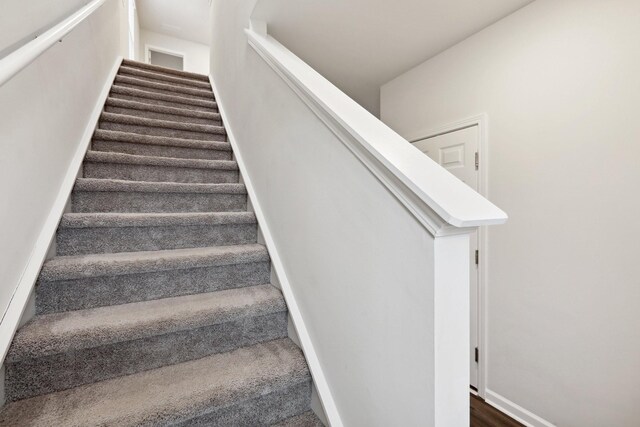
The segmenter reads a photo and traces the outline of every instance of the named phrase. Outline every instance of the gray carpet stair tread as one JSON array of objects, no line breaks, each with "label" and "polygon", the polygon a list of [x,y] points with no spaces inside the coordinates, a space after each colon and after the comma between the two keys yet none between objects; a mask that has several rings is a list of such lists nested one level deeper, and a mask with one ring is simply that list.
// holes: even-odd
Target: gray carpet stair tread
[{"label": "gray carpet stair tread", "polygon": [[73,191],[96,192],[138,192],[161,193],[204,193],[227,194],[246,194],[246,187],[242,184],[227,183],[223,184],[180,183],[168,182],[150,182],[110,179],[78,178]]},{"label": "gray carpet stair tread", "polygon": [[161,113],[170,114],[187,117],[192,117],[205,119],[209,119],[213,121],[220,121],[222,116],[218,113],[194,110],[183,108],[172,107],[147,103],[138,101],[134,101],[123,99],[108,97],[106,101],[106,106],[126,108],[136,110]]},{"label": "gray carpet stair tread", "polygon": [[124,59],[122,62],[122,66],[125,66],[138,69],[147,70],[159,73],[166,74],[183,77],[184,78],[197,80],[206,82],[210,82],[208,76],[201,74],[191,72],[176,70],[160,66]]},{"label": "gray carpet stair tread", "polygon": [[324,425],[312,411],[305,412],[306,413],[293,417],[287,419],[281,422],[272,425],[272,427],[324,427]]},{"label": "gray carpet stair tread", "polygon": [[220,225],[239,224],[256,224],[255,214],[248,212],[220,212],[204,213],[70,213],[64,214],[60,223],[61,228],[141,227],[182,226]]},{"label": "gray carpet stair tread", "polygon": [[267,284],[227,290],[111,306],[37,316],[17,332],[7,357],[8,362],[41,357],[53,354],[161,335],[234,321],[245,317],[262,316],[286,311],[286,306],[280,291],[271,285]]},{"label": "gray carpet stair tread", "polygon": [[188,123],[165,120],[154,119],[115,113],[103,112],[100,118],[100,122],[106,122],[130,125],[134,125],[157,128],[181,130],[193,132],[212,134],[225,135],[227,130],[222,126]]},{"label": "gray carpet stair tread", "polygon": [[97,129],[94,133],[93,140],[99,140],[121,142],[126,142],[151,145],[159,145],[186,148],[201,149],[206,149],[224,151],[233,151],[229,142],[193,140],[167,137],[145,135],[125,132],[101,129]]},{"label": "gray carpet stair tread", "polygon": [[131,96],[139,100],[150,99],[165,101],[174,103],[180,105],[189,105],[207,108],[208,109],[213,110],[217,109],[217,104],[213,99],[213,95],[208,99],[195,97],[181,96],[181,94],[160,93],[147,90],[140,88],[123,86],[115,84],[111,89],[111,94]]},{"label": "gray carpet stair tread", "polygon": [[147,371],[19,401],[7,405],[0,414],[0,426],[72,426],[105,425],[129,426],[140,425],[164,425],[188,420],[202,415],[214,408],[229,406],[263,395],[275,390],[310,381],[309,372],[301,352],[290,339],[281,339],[187,362]]},{"label": "gray carpet stair tread", "polygon": [[215,97],[210,89],[204,89],[192,88],[173,84],[166,82],[162,82],[145,79],[119,74],[115,78],[115,83],[156,90],[169,93],[174,93],[180,96],[189,96],[207,99],[212,99]]},{"label": "gray carpet stair tread", "polygon": [[191,86],[207,90],[211,90],[211,86],[209,82],[190,78],[186,78],[175,75],[171,75],[154,71],[137,68],[126,65],[122,65],[119,69],[118,74],[136,76],[134,77],[144,78],[178,84],[182,84],[187,86]]},{"label": "gray carpet stair tread", "polygon": [[271,285],[270,253],[259,243],[257,217],[247,210],[248,200],[208,76],[123,59],[108,96],[71,197],[71,212],[63,215],[56,235],[56,256],[43,263],[36,288],[36,315],[18,329],[7,355],[4,376],[6,405],[0,411],[0,426],[116,426],[205,425],[214,427],[266,425],[314,427],[322,425],[310,409],[312,380],[302,352],[287,336],[287,307],[281,291]]},{"label": "gray carpet stair tread", "polygon": [[239,245],[151,251],[111,253],[74,256],[67,256],[55,257],[45,263],[41,271],[40,279],[46,281],[67,280],[94,277],[144,273],[180,269],[187,269],[262,262],[269,261],[269,256],[265,246],[258,244]]},{"label": "gray carpet stair tread", "polygon": [[237,171],[238,167],[237,162],[228,160],[211,160],[175,158],[152,156],[132,155],[123,153],[88,151],[85,157],[85,162],[126,164],[131,165],[162,166],[181,168],[206,169],[225,170]]}]

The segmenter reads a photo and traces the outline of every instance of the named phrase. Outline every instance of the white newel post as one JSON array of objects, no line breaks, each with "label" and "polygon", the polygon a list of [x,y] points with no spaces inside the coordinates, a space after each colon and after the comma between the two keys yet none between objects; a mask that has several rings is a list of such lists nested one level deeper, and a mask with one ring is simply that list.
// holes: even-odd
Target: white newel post
[{"label": "white newel post", "polygon": [[470,326],[469,288],[470,284],[469,233],[436,237],[434,243],[434,373],[435,419],[433,424],[437,427],[469,427],[469,386],[470,382],[469,363]]}]

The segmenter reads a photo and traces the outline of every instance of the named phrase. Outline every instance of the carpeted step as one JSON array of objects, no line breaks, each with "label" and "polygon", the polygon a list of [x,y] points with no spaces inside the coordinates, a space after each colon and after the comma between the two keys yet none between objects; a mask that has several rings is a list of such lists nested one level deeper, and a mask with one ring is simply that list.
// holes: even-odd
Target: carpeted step
[{"label": "carpeted step", "polygon": [[59,256],[107,253],[147,251],[255,243],[257,239],[257,222],[254,214],[249,212],[224,212],[220,213],[171,213],[167,214],[113,213],[70,213],[63,215],[56,237],[56,251]]},{"label": "carpeted step", "polygon": [[240,245],[150,251],[114,253],[56,257],[46,262],[41,270],[36,293],[36,309],[39,314],[76,310],[186,295],[270,283],[270,265],[269,256],[264,246],[257,244]]},{"label": "carpeted step", "polygon": [[268,284],[242,288],[99,308],[38,316],[18,331],[5,361],[7,400],[13,401],[62,390],[107,379],[183,362],[287,336],[287,310],[283,297],[278,289]]},{"label": "carpeted step", "polygon": [[191,72],[176,70],[156,65],[149,64],[126,59],[125,58],[122,62],[121,66],[124,66],[144,70],[150,71],[167,75],[176,76],[181,77],[187,79],[199,80],[200,81],[209,82],[208,76]]},{"label": "carpeted step", "polygon": [[114,84],[123,87],[142,90],[153,93],[164,95],[178,96],[183,98],[210,101],[215,101],[215,97],[211,89],[205,90],[192,87],[185,87],[181,85],[176,85],[171,83],[139,78],[132,76],[117,74],[114,80]]},{"label": "carpeted step", "polygon": [[156,136],[161,136],[174,138],[191,139],[207,141],[226,141],[226,132],[224,127],[198,124],[193,124],[164,120],[159,120],[113,113],[103,112],[100,117],[99,128],[102,129]]},{"label": "carpeted step", "polygon": [[0,426],[75,426],[102,425],[125,426],[156,425],[200,425],[215,426],[246,425],[269,425],[307,411],[310,401],[311,379],[303,354],[290,339],[280,339],[190,361],[95,383],[8,404],[0,414]]},{"label": "carpeted step", "polygon": [[105,107],[106,112],[163,120],[176,121],[186,123],[190,123],[220,126],[223,124],[219,113],[192,110],[183,108],[177,108],[151,104],[143,102],[126,100],[110,97],[106,100]]},{"label": "carpeted step", "polygon": [[160,82],[118,74],[115,78],[114,82],[118,85],[128,87],[140,89],[151,92],[163,94],[176,95],[183,97],[209,100],[213,100],[214,98],[213,92],[209,89],[207,90],[176,85],[164,82]]},{"label": "carpeted step", "polygon": [[110,92],[110,97],[135,101],[139,101],[151,104],[202,111],[217,112],[217,103],[213,100],[209,100],[198,98],[191,98],[174,95],[158,93],[134,88],[117,85],[113,85]]},{"label": "carpeted step", "polygon": [[190,78],[181,77],[133,67],[125,65],[122,65],[119,69],[118,74],[125,75],[141,79],[146,79],[146,80],[162,82],[187,87],[191,87],[211,91],[211,86],[209,82]]},{"label": "carpeted step", "polygon": [[184,159],[163,157],[145,156],[95,151],[88,151],[84,163],[84,177],[153,182],[202,183],[237,183],[239,179],[238,165],[235,161],[223,160]]},{"label": "carpeted step", "polygon": [[297,416],[292,417],[272,426],[273,427],[324,427],[324,425],[312,411],[307,412]]},{"label": "carpeted step", "polygon": [[117,152],[128,154],[164,157],[196,159],[215,160],[230,160],[232,156],[231,145],[227,142],[216,142],[152,136],[123,132],[97,129],[94,134],[92,142],[92,150],[98,151]]},{"label": "carpeted step", "polygon": [[72,211],[81,213],[92,212],[155,212],[159,213],[176,212],[231,212],[246,211],[247,203],[246,187],[241,184],[189,184],[129,181],[105,179],[79,178],[72,192]]}]

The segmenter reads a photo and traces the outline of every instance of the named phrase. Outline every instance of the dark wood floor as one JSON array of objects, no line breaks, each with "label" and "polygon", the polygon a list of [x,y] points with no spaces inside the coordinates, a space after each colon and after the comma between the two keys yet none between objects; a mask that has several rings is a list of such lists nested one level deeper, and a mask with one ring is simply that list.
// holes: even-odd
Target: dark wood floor
[{"label": "dark wood floor", "polygon": [[471,416],[471,427],[524,427],[522,424],[514,420],[483,401],[483,400],[471,394],[471,406],[470,410]]}]

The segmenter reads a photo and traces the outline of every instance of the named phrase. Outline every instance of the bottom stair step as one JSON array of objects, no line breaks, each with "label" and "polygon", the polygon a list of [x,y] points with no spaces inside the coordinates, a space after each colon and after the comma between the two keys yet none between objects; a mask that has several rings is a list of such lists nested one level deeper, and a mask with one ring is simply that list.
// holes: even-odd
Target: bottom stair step
[{"label": "bottom stair step", "polygon": [[41,316],[37,316],[18,331],[6,359],[6,392],[8,401],[12,401],[66,389],[107,379],[233,350],[237,348],[286,337],[287,333],[286,305],[280,292],[270,284],[215,292]]},{"label": "bottom stair step", "polygon": [[291,340],[285,338],[187,362],[19,401],[6,405],[0,414],[0,426],[79,426],[100,425],[134,426],[180,425],[188,426],[272,425],[308,411],[310,403],[311,379],[303,354]]}]

